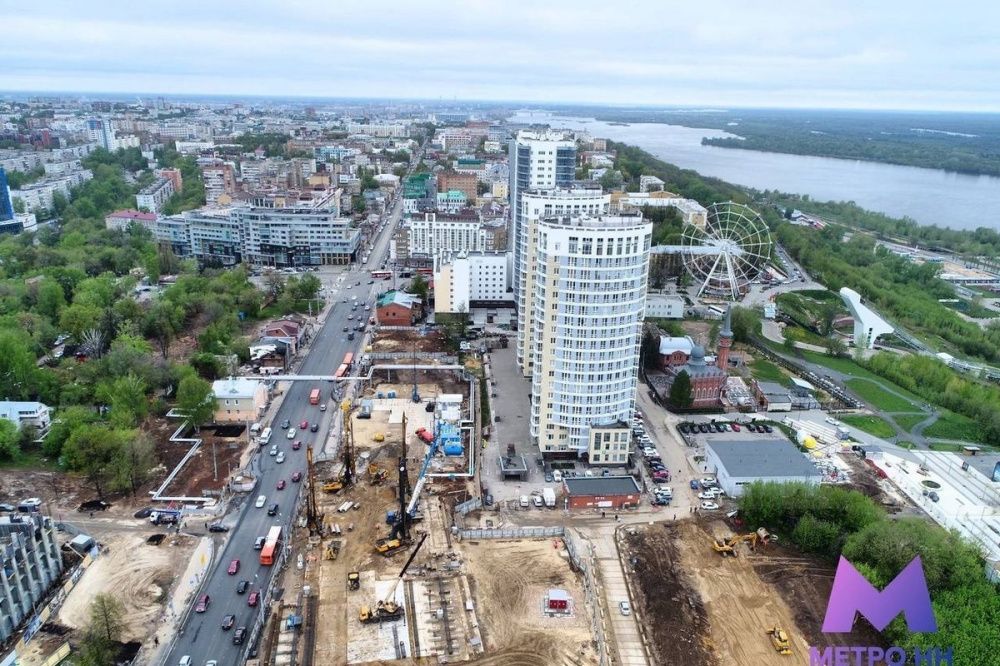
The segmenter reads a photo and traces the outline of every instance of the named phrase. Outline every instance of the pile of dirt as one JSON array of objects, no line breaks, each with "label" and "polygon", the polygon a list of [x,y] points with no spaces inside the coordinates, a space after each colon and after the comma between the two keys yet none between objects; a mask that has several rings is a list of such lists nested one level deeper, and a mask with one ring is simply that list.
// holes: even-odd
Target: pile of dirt
[{"label": "pile of dirt", "polygon": [[672,525],[660,525],[644,531],[636,531],[627,535],[626,548],[638,581],[639,601],[651,640],[657,663],[713,666],[719,663],[711,649],[708,617],[700,595],[694,583],[681,565],[676,542],[679,538],[678,529]]}]

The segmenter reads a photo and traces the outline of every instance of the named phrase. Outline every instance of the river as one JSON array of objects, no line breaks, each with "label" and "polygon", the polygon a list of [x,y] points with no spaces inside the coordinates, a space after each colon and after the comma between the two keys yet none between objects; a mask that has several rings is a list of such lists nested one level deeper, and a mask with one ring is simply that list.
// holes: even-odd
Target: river
[{"label": "river", "polygon": [[853,201],[864,208],[897,217],[909,217],[920,223],[969,230],[984,226],[1000,230],[1000,216],[995,207],[1000,198],[1000,178],[959,174],[938,170],[872,162],[733,149],[701,145],[702,137],[725,137],[734,135],[718,130],[654,123],[615,125],[591,119],[564,117],[538,111],[516,113],[508,121],[520,123],[547,123],[554,127],[588,131],[591,135],[637,146],[667,162],[733,183],[761,190],[768,189],[807,195],[816,200]]}]

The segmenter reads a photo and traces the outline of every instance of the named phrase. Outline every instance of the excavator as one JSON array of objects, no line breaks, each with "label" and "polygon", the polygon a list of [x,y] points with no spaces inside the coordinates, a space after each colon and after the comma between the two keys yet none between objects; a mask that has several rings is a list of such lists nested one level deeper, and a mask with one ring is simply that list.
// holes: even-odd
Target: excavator
[{"label": "excavator", "polygon": [[379,485],[388,479],[388,471],[377,464],[373,462],[368,464],[368,474],[370,485]]},{"label": "excavator", "polygon": [[758,544],[766,544],[775,538],[764,528],[760,528],[755,532],[746,534],[734,535],[727,540],[719,539],[714,539],[712,543],[713,550],[719,553],[724,557],[727,555],[736,556],[737,554],[735,547],[739,544],[744,542],[748,544],[751,551],[755,550]]},{"label": "excavator", "polygon": [[778,654],[787,656],[792,654],[789,638],[783,629],[775,625],[765,633],[767,633],[774,648]]},{"label": "excavator", "polygon": [[358,571],[353,571],[348,573],[347,579],[348,589],[353,591],[354,590],[358,590],[360,586],[360,575]]},{"label": "excavator", "polygon": [[396,589],[428,535],[424,534],[410,555],[385,598],[377,600],[374,608],[364,605],[359,610],[359,621],[364,624],[385,622],[401,619],[405,613],[403,607],[395,602],[394,597]]}]

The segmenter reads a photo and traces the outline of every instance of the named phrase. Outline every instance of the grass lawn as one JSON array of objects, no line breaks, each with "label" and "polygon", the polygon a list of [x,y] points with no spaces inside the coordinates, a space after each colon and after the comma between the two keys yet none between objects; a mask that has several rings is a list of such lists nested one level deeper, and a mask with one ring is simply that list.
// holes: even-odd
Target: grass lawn
[{"label": "grass lawn", "polygon": [[[846,384],[849,388],[864,400],[880,411],[895,412],[911,412],[919,408],[902,398],[885,390],[883,383],[861,378],[847,380]],[[902,389],[898,390],[905,393]]]},{"label": "grass lawn", "polygon": [[900,440],[902,441],[896,441],[896,445],[906,449],[913,449],[915,446],[913,442]]},{"label": "grass lawn", "polygon": [[962,445],[955,443],[944,443],[932,442],[928,444],[929,450],[940,451],[960,452],[962,448]]},{"label": "grass lawn", "polygon": [[880,417],[856,414],[842,415],[839,419],[847,424],[857,428],[874,436],[882,438],[890,438],[896,435],[894,428],[886,421]]},{"label": "grass lawn", "polygon": [[765,359],[756,359],[750,366],[751,374],[757,379],[763,381],[772,381],[784,384],[787,379],[787,375],[785,375],[777,365]]},{"label": "grass lawn", "polygon": [[784,330],[785,337],[789,337],[796,341],[811,344],[822,347],[826,346],[827,340],[812,331],[799,326],[787,326]]},{"label": "grass lawn", "polygon": [[55,471],[59,469],[57,460],[47,457],[40,449],[31,449],[27,451],[22,451],[12,460],[4,460],[0,461],[0,468],[5,469],[13,469],[34,470]]},{"label": "grass lawn", "polygon": [[894,415],[893,418],[897,425],[909,433],[919,423],[923,421],[927,418],[927,414],[903,414],[901,415]]},{"label": "grass lawn", "polygon": [[[805,360],[856,378],[866,379],[892,389],[914,401],[918,404],[922,404],[926,401],[897,385],[871,372],[860,366],[851,359],[843,357],[832,357],[821,353],[803,350],[797,351]],[[907,405],[906,407],[894,411],[912,412],[914,407]],[[851,380],[848,380],[849,385]]]},{"label": "grass lawn", "polygon": [[975,442],[981,442],[981,436],[978,424],[970,418],[950,412],[943,412],[941,417],[933,424],[926,429],[923,434],[927,437]]}]

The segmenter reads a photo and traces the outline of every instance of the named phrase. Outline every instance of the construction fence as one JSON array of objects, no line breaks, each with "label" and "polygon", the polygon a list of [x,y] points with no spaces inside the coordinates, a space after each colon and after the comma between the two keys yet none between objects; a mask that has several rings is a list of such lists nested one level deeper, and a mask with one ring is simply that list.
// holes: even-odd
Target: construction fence
[{"label": "construction fence", "polygon": [[561,526],[548,527],[499,528],[495,529],[461,529],[458,533],[462,540],[493,539],[513,539],[563,537],[566,529]]},{"label": "construction fence", "polygon": [[600,666],[609,666],[610,660],[602,616],[599,588],[595,574],[596,563],[592,545],[588,542],[578,542],[569,531],[562,536],[571,563],[575,569],[583,574],[584,583],[583,587],[588,607],[594,611],[590,615],[591,628],[596,642]]}]

